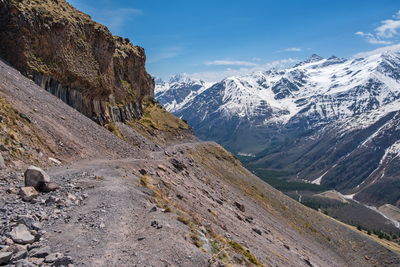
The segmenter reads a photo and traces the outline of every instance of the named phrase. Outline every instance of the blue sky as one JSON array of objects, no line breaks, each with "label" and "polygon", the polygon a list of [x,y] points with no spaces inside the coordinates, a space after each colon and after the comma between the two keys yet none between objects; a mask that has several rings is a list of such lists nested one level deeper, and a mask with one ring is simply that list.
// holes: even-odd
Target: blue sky
[{"label": "blue sky", "polygon": [[211,1],[175,0],[68,0],[77,8],[90,15],[97,21],[106,25],[114,34],[129,38],[133,44],[144,47],[147,55],[147,68],[149,73],[155,76],[165,78],[178,73],[187,73],[197,78],[215,81],[230,75],[243,74],[256,70],[293,64],[294,60],[302,60],[314,53],[327,57],[334,55],[348,58],[357,53],[399,43],[400,21],[400,1],[396,0],[250,0]]}]

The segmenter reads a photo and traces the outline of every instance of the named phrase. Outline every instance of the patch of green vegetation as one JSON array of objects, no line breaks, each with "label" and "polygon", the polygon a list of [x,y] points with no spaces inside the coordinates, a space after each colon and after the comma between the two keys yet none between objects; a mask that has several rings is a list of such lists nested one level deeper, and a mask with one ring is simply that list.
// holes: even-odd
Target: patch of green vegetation
[{"label": "patch of green vegetation", "polygon": [[262,266],[262,264],[258,261],[254,255],[253,255],[241,245],[238,243],[232,240],[230,240],[229,243],[230,246],[235,250],[243,254],[249,261],[257,266]]}]

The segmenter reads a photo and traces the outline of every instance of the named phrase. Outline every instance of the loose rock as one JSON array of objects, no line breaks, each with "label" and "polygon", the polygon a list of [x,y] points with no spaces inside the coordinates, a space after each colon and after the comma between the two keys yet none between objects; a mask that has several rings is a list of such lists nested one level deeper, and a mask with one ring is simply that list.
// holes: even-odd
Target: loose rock
[{"label": "loose rock", "polygon": [[263,235],[262,234],[261,230],[260,230],[256,228],[252,228],[253,231],[259,235]]},{"label": "loose rock", "polygon": [[19,226],[14,227],[12,231],[10,232],[10,236],[13,241],[20,244],[30,244],[34,242],[35,241],[35,237],[31,234],[26,226],[22,224],[17,225]]},{"label": "loose rock", "polygon": [[240,211],[245,212],[245,208],[244,205],[238,202],[234,202],[234,206],[236,206]]},{"label": "loose rock", "polygon": [[10,261],[13,254],[13,252],[0,252],[0,265],[6,264]]},{"label": "loose rock", "polygon": [[49,254],[50,256],[51,251],[50,247],[47,246],[45,247],[35,249],[30,252],[31,257],[40,258],[46,258]]},{"label": "loose rock", "polygon": [[34,187],[30,186],[28,187],[22,187],[20,190],[19,194],[24,201],[31,201],[38,196],[38,193]]},{"label": "loose rock", "polygon": [[25,186],[29,187],[30,186],[34,187],[35,189],[39,191],[43,190],[45,183],[50,183],[50,178],[46,172],[39,168],[34,166],[30,166],[25,172],[24,174],[25,180]]},{"label": "loose rock", "polygon": [[20,251],[19,251],[13,255],[11,260],[14,262],[25,258],[27,257],[27,252],[26,250],[22,250]]},{"label": "loose rock", "polygon": [[59,189],[59,185],[55,183],[49,182],[51,183],[44,183],[42,190],[44,192],[50,192],[55,191]]},{"label": "loose rock", "polygon": [[46,263],[53,263],[57,261],[57,260],[62,258],[65,256],[61,253],[54,253],[47,255],[44,261]]}]

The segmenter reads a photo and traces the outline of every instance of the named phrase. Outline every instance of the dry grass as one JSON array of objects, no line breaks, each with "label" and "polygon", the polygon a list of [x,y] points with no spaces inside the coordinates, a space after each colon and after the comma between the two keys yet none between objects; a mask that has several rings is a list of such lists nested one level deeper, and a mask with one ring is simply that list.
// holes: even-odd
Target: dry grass
[{"label": "dry grass", "polygon": [[189,125],[182,120],[176,117],[168,112],[157,103],[147,102],[149,103],[144,104],[144,113],[141,119],[137,120],[131,121],[126,122],[126,124],[133,128],[133,129],[157,144],[166,144],[174,140],[180,140],[183,135],[185,135],[185,131],[189,131],[190,129]]},{"label": "dry grass", "polygon": [[365,231],[359,231],[356,226],[349,225],[335,219],[324,214],[327,218],[336,222],[349,228],[355,232],[360,233],[374,241],[378,243],[392,251],[399,253],[400,253],[400,245],[394,242],[384,239],[379,238],[378,236],[372,233],[369,236],[368,233]]},{"label": "dry grass", "polygon": [[164,109],[158,104],[150,104],[145,108],[143,118],[138,122],[150,130],[155,129],[166,132],[171,132],[184,129],[189,129],[189,126],[183,121],[179,119]]},{"label": "dry grass", "polygon": [[0,97],[0,117],[2,118],[0,122],[0,144],[4,145],[12,159],[16,159],[31,163],[38,164],[41,162],[38,157],[38,151],[49,152],[52,150],[40,136],[42,135],[32,125],[15,110],[11,106],[6,100]]},{"label": "dry grass", "polygon": [[113,122],[106,124],[105,127],[116,136],[121,139],[124,140],[124,137],[121,131],[118,127],[114,122]]}]

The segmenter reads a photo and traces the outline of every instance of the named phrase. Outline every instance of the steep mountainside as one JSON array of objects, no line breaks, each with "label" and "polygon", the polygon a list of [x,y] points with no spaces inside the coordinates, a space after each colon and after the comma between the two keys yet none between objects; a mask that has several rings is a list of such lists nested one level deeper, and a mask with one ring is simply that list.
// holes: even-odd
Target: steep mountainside
[{"label": "steep mountainside", "polygon": [[[244,169],[239,161],[217,144],[196,142],[169,145],[161,148],[150,139],[136,131],[136,136],[143,138],[139,147],[123,141],[22,76],[15,70],[0,61],[0,100],[8,106],[0,115],[13,119],[0,122],[0,137],[12,138],[11,145],[0,151],[6,164],[0,168],[0,201],[1,207],[0,236],[2,260],[7,262],[5,255],[13,254],[11,261],[15,264],[34,266],[53,261],[57,264],[70,263],[94,266],[170,265],[183,266],[395,266],[400,264],[399,247],[389,242],[378,244],[373,237],[344,225],[320,213],[305,207],[272,188]],[[21,172],[31,161],[53,167],[47,170],[52,180],[60,185],[59,191],[39,194],[34,202],[24,202],[15,192],[15,188],[22,186]],[[31,230],[41,239],[34,241],[34,245],[17,245],[9,237],[22,223],[41,231]],[[34,135],[41,139],[34,149],[30,149]],[[56,157],[61,164],[47,158],[51,156]],[[31,139],[19,138],[29,134],[33,135]],[[14,155],[14,149],[20,151],[21,155]]]},{"label": "steep mountainside", "polygon": [[131,44],[129,40],[114,36],[110,33],[106,27],[92,21],[89,16],[80,12],[63,0],[5,0],[0,2],[0,57],[8,62],[39,85],[60,98],[65,102],[90,118],[102,123],[113,121],[123,121],[138,117],[142,115],[141,102],[148,97],[153,97],[154,82],[145,69],[145,56],[143,48]]},{"label": "steep mountainside", "polygon": [[[282,70],[271,70],[241,77],[230,77],[208,88],[173,113],[188,121],[200,138],[217,141],[238,155],[247,156],[251,167],[286,172],[286,178],[301,179],[331,187],[346,194],[356,194],[355,198],[372,204],[395,203],[399,200],[399,173],[396,167],[399,163],[398,133],[400,98],[400,53],[390,51],[363,58],[348,60],[333,57],[326,59],[314,55],[308,60],[288,69]],[[161,104],[169,106],[160,99]]]},{"label": "steep mountainside", "polygon": [[[103,27],[93,22],[62,0],[44,1],[20,1],[0,0],[1,53],[16,69],[0,59],[0,183],[0,265],[25,266],[168,266],[400,266],[400,246],[351,227],[304,206],[269,186],[243,167],[237,158],[215,143],[198,141],[186,123],[167,112],[151,99],[153,93],[152,80],[144,71],[144,51],[110,35]],[[136,118],[124,116],[133,110],[127,103],[131,103],[142,114]],[[47,80],[45,90],[28,78]],[[81,29],[83,43],[76,38]],[[45,171],[28,166],[32,164],[42,167]],[[95,122],[106,123],[107,129]],[[3,36],[17,38],[4,40]],[[117,48],[124,43],[126,48]]]}]

